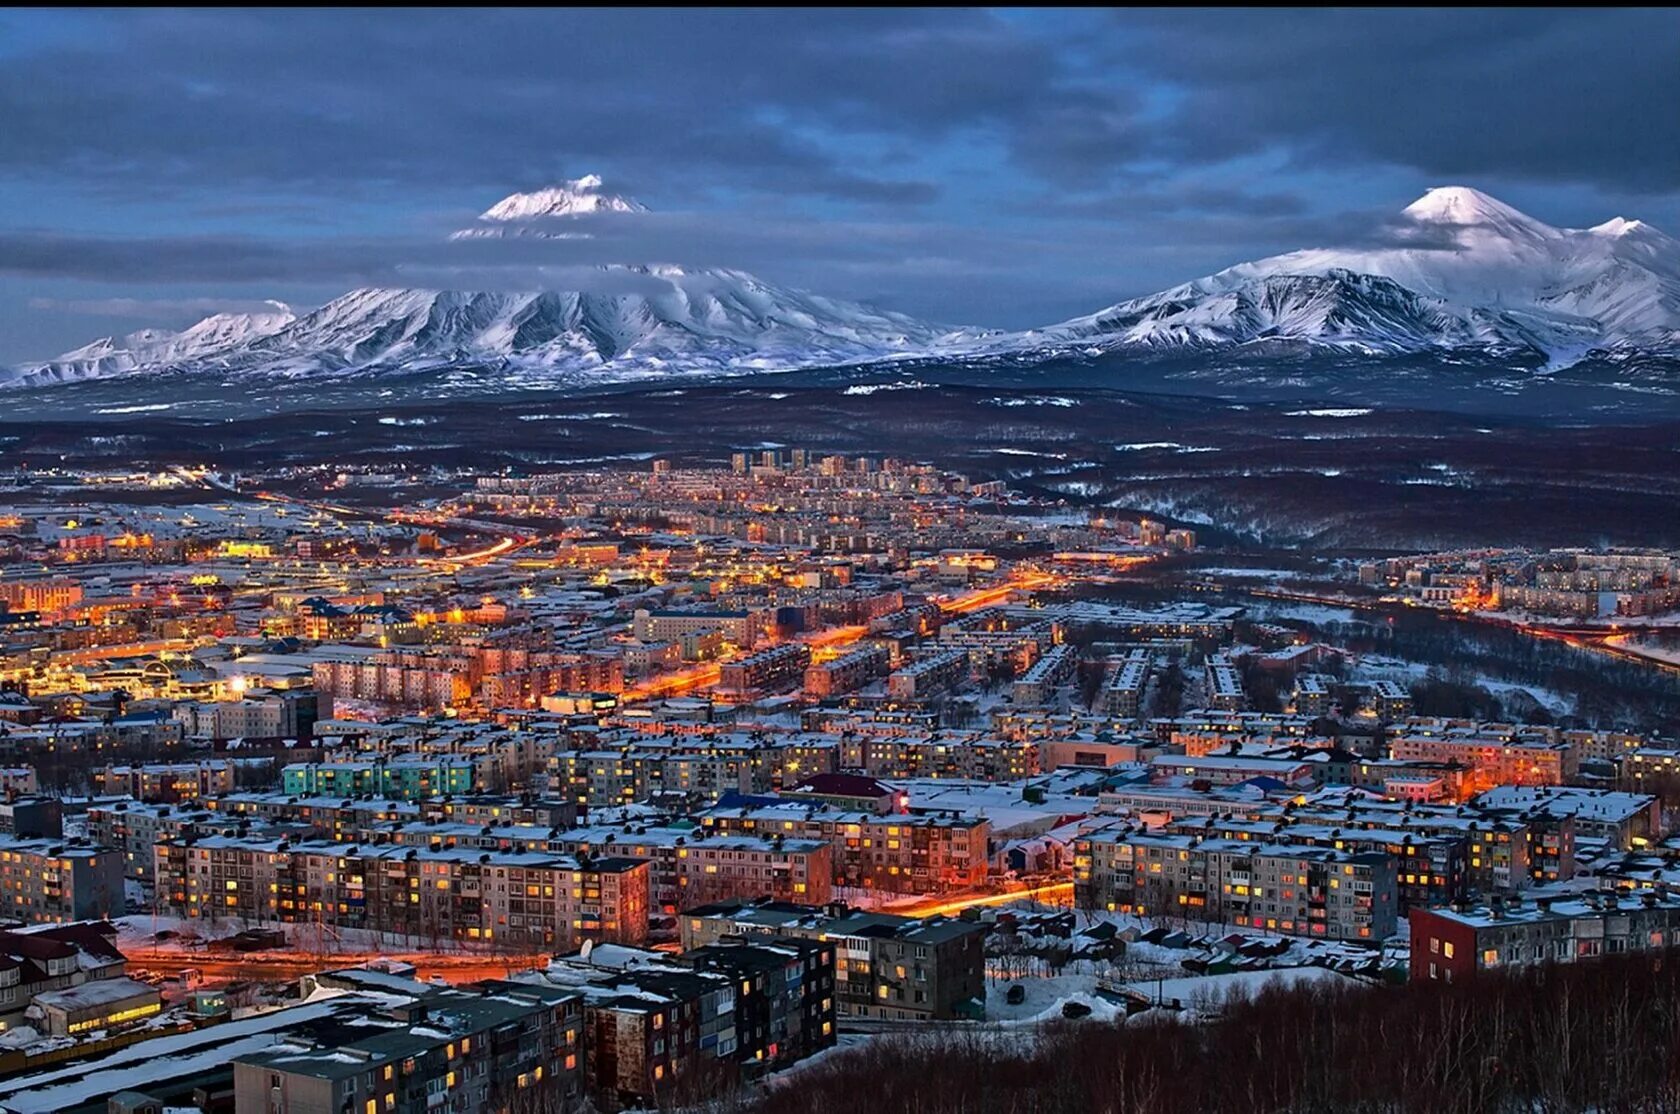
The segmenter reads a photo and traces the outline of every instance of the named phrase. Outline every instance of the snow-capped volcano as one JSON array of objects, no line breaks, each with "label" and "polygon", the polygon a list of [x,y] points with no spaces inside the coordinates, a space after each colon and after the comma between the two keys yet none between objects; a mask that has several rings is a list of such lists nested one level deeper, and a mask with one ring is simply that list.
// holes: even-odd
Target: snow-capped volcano
[{"label": "snow-capped volcano", "polygon": [[535,236],[551,238],[566,238],[582,234],[553,228],[553,218],[569,218],[595,214],[614,213],[632,214],[649,212],[648,207],[633,199],[603,191],[603,179],[598,175],[592,174],[537,191],[512,194],[480,214],[476,225],[453,232],[451,240],[512,236]]},{"label": "snow-capped volcano", "polygon": [[[598,267],[585,289],[506,292],[388,289],[356,289],[311,312],[295,314],[288,308],[255,315],[214,315],[178,333],[152,329],[98,341],[51,361],[0,375],[0,385],[28,386],[161,372],[297,376],[395,372],[462,365],[503,369],[513,380],[530,386],[587,377],[624,378],[692,372],[776,370],[914,354],[983,336],[776,285],[737,270],[613,265]],[[451,239],[515,236],[568,237],[565,220],[598,214],[634,216],[649,211],[635,200],[605,192],[599,176],[590,175],[554,187],[504,198]]]},{"label": "snow-capped volcano", "polygon": [[1432,189],[1402,211],[1376,246],[1307,249],[1238,265],[1154,295],[1123,302],[1095,314],[1012,337],[1002,346],[1108,346],[1194,347],[1286,339],[1371,352],[1405,352],[1469,346],[1530,348],[1562,363],[1595,347],[1671,347],[1680,329],[1680,243],[1647,225],[1619,218],[1588,229],[1555,228],[1473,188],[1455,186]]}]

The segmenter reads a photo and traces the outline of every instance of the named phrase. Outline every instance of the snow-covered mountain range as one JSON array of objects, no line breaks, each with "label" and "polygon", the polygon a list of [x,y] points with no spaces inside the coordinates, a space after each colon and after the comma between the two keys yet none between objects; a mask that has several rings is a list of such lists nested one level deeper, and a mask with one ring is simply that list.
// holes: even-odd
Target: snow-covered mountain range
[{"label": "snow-covered mountain range", "polygon": [[[0,372],[0,385],[33,386],[169,372],[290,377],[396,372],[465,365],[497,369],[523,385],[700,373],[784,370],[822,364],[844,364],[958,345],[986,335],[985,330],[961,330],[773,284],[739,270],[613,265],[597,268],[595,289],[526,292],[359,288],[305,314],[277,305],[273,312],[215,315],[180,332],[147,329],[119,338],[105,338],[41,364]],[[630,219],[649,210],[635,200],[603,192],[601,178],[591,175],[547,189],[512,195],[493,206],[451,239],[588,236],[565,228],[568,219],[599,214]]]},{"label": "snow-covered mountain range", "polygon": [[1382,246],[1301,250],[1231,267],[1209,276],[1047,328],[1014,335],[997,343],[998,348],[1203,348],[1282,340],[1378,354],[1472,347],[1530,349],[1564,364],[1597,347],[1672,348],[1680,337],[1680,242],[1647,225],[1618,218],[1585,230],[1554,228],[1472,188],[1456,186],[1433,189],[1405,209],[1388,228]]},{"label": "snow-covered mountain range", "polygon": [[[179,332],[152,330],[100,340],[45,363],[0,371],[0,385],[30,386],[170,372],[290,377],[398,372],[457,366],[492,369],[525,386],[675,375],[771,371],[902,358],[1049,358],[1068,353],[1328,350],[1343,354],[1429,353],[1471,349],[1495,356],[1512,352],[1562,367],[1591,352],[1680,354],[1680,242],[1641,222],[1618,218],[1585,230],[1552,227],[1472,188],[1432,188],[1389,223],[1376,245],[1302,250],[1234,266],[1201,279],[1045,328],[1014,333],[949,327],[787,288],[733,270],[615,265],[599,268],[599,289],[518,293],[361,288],[303,314],[281,305],[256,314],[218,314]],[[648,210],[638,202],[606,191],[599,176],[504,198],[451,239],[589,236],[580,218],[633,220]]]}]

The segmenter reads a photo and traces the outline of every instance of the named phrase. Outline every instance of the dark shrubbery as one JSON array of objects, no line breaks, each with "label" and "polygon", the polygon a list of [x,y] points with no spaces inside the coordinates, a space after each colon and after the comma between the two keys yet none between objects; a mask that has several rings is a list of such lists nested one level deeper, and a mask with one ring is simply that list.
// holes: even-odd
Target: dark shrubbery
[{"label": "dark shrubbery", "polygon": [[1211,1111],[1386,1112],[1426,1114],[1583,1111],[1680,1112],[1680,954],[1631,956],[1453,984],[1424,983],[1389,989],[1362,986],[1270,988],[1250,1000],[1231,1002],[1211,1020],[1190,1024],[1170,1015],[1146,1015],[1122,1024],[1060,1023],[1036,1031],[991,1029],[876,1039],[781,1079],[750,1108],[759,1114],[1060,1114],[1198,1114]]}]

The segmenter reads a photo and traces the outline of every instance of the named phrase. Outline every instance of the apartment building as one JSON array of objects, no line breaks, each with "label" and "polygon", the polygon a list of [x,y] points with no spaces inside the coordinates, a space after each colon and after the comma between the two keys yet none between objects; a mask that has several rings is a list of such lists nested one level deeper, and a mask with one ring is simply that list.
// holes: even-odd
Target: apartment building
[{"label": "apartment building", "polygon": [[30,923],[63,923],[85,920],[101,920],[121,915],[126,911],[121,853],[110,846],[63,840],[13,838],[0,838],[0,908],[6,917]]},{"label": "apartment building", "polygon": [[1207,660],[1204,671],[1207,706],[1213,709],[1230,712],[1239,712],[1247,708],[1247,696],[1243,686],[1240,671],[1230,658],[1221,654],[1210,656]]},{"label": "apartment building", "polygon": [[801,643],[784,643],[737,660],[724,663],[720,668],[718,690],[722,696],[747,697],[767,691],[779,691],[801,682],[811,659],[811,648]]},{"label": "apartment building", "polygon": [[397,707],[434,710],[463,706],[470,702],[479,672],[471,653],[462,650],[393,649],[368,653],[350,652],[313,663],[313,685],[323,705],[322,715],[329,713],[334,701],[349,700]]},{"label": "apartment building", "polygon": [[378,972],[349,970],[312,977],[316,986],[381,995],[394,1000],[384,1015],[362,1018],[359,1024],[303,1028],[256,1052],[240,1052],[233,1060],[233,1109],[238,1112],[317,1111],[333,1114],[468,1114],[491,1110],[570,1111],[584,1108],[582,997],[561,988],[503,981],[475,989],[444,988]]},{"label": "apartment building", "polygon": [[1514,970],[1545,964],[1589,961],[1600,956],[1648,951],[1665,952],[1680,944],[1680,898],[1649,891],[1629,900],[1611,892],[1590,892],[1578,898],[1525,901],[1520,896],[1473,907],[1417,908],[1410,912],[1409,972],[1413,980],[1461,981],[1484,972]]},{"label": "apartment building", "polygon": [[1072,646],[1063,644],[1053,647],[1013,682],[1011,690],[1011,703],[1025,707],[1037,707],[1045,704],[1055,692],[1074,672],[1078,663],[1077,653]]},{"label": "apartment building", "polygon": [[721,833],[780,834],[787,838],[815,839],[833,847],[834,884],[896,893],[933,893],[982,885],[986,879],[990,823],[985,819],[955,815],[901,816],[834,811],[798,805],[750,804],[744,808],[719,807],[702,814],[699,821],[709,830]]},{"label": "apartment building", "polygon": [[686,635],[715,632],[721,634],[723,640],[740,648],[752,648],[767,629],[766,616],[746,610],[643,610],[635,611],[632,622],[632,630],[636,638],[643,642],[679,641]]},{"label": "apartment building", "polygon": [[929,699],[946,692],[960,683],[969,673],[969,653],[960,649],[941,652],[922,658],[891,673],[887,681],[888,695],[893,701],[904,702]]},{"label": "apartment building", "polygon": [[1152,657],[1146,649],[1134,649],[1121,658],[1112,659],[1098,695],[1096,711],[1102,715],[1132,719],[1139,715],[1151,668]]},{"label": "apartment building", "polygon": [[1401,735],[1390,741],[1390,753],[1393,758],[1410,761],[1457,763],[1468,768],[1467,784],[1475,791],[1503,785],[1537,786],[1566,784],[1574,779],[1578,771],[1578,756],[1568,743],[1506,738],[1491,738],[1454,733],[1440,736]]},{"label": "apartment building", "polygon": [[734,1022],[738,1057],[752,1075],[801,1060],[835,1044],[836,994],[835,982],[836,950],[834,943],[810,939],[780,937],[762,940],[727,939],[685,951],[681,962],[697,970],[721,973],[742,991],[737,997]]},{"label": "apartment building", "polygon": [[876,645],[853,650],[829,661],[812,664],[804,672],[803,689],[805,696],[814,699],[825,699],[853,692],[886,675],[890,669],[890,655],[885,648]]},{"label": "apartment building", "polygon": [[13,612],[33,611],[48,616],[55,616],[70,610],[82,601],[84,592],[80,583],[70,578],[45,578],[0,582],[0,603]]},{"label": "apartment building", "polygon": [[841,764],[848,769],[861,771],[871,777],[894,779],[919,778],[954,778],[990,781],[1010,781],[1035,776],[1043,771],[1039,744],[1028,741],[1013,741],[977,734],[943,733],[926,736],[858,736],[841,740]]},{"label": "apartment building", "polygon": [[[1571,878],[1575,874],[1573,818],[1540,808],[1525,810],[1487,810],[1468,805],[1454,807],[1406,801],[1386,801],[1339,791],[1326,791],[1292,810],[1290,817],[1296,821],[1329,824],[1348,830],[1360,828],[1399,828],[1425,836],[1455,836],[1466,845],[1466,879],[1471,890],[1483,893],[1503,892]],[[1283,818],[1279,810],[1268,811],[1267,818]]]},{"label": "apartment building", "polygon": [[985,982],[983,925],[938,916],[922,919],[853,909],[769,902],[746,904],[735,902],[702,907],[688,911],[678,921],[685,950],[731,937],[792,936],[825,940],[834,944],[838,1011],[842,1016],[908,1020],[978,1019],[984,1012]]},{"label": "apartment building", "polygon": [[449,794],[470,794],[481,787],[478,764],[470,760],[443,758],[399,758],[349,762],[297,763],[285,766],[281,772],[282,791],[290,796],[374,796],[416,801]]},{"label": "apartment building", "polygon": [[653,1108],[678,1102],[687,1079],[753,1077],[831,1046],[835,1042],[834,947],[827,943],[801,939],[755,938],[750,941],[698,948],[680,956],[620,947],[602,947],[555,959],[545,970],[523,974],[513,981],[558,987],[582,996],[587,1055],[587,1092],[602,1111]]},{"label": "apartment building", "polygon": [[639,942],[647,936],[649,868],[645,860],[576,857],[544,852],[495,852],[457,847],[366,846],[253,838],[208,837],[161,842],[155,855],[157,905],[162,910],[197,919],[309,924],[365,929],[413,940],[451,940],[562,948],[588,941]]},{"label": "apartment building", "polygon": [[99,803],[88,807],[87,826],[89,836],[99,844],[113,848],[119,856],[124,876],[149,886],[154,882],[155,846],[162,841],[194,836],[241,834],[251,823],[249,818],[204,809],[165,804],[149,804],[125,799]]},{"label": "apartment building", "polygon": [[1469,889],[1468,872],[1469,842],[1461,835],[1433,835],[1397,829],[1369,828],[1357,829],[1291,819],[1239,819],[1218,815],[1173,819],[1163,827],[1166,832],[1211,838],[1332,848],[1339,851],[1381,853],[1394,859],[1400,911],[1413,907],[1444,904],[1465,899]]},{"label": "apartment building", "polygon": [[650,903],[669,912],[716,901],[769,897],[775,900],[827,902],[831,893],[833,870],[830,844],[816,840],[748,835],[715,835],[703,828],[636,825],[573,828],[561,831],[537,826],[477,826],[465,824],[411,824],[363,830],[358,839],[418,847],[561,853],[580,857],[601,856],[632,858],[649,862]]},{"label": "apartment building", "polygon": [[1295,714],[1318,717],[1328,714],[1334,701],[1333,692],[1336,682],[1334,678],[1322,674],[1310,673],[1299,673],[1296,678],[1291,701]]},{"label": "apartment building", "polygon": [[181,724],[185,734],[191,738],[217,741],[235,739],[294,739],[307,736],[317,718],[318,701],[312,689],[273,691],[264,689],[246,689],[243,697],[233,700],[219,700],[177,703],[172,710],[171,717]]},{"label": "apartment building", "polygon": [[478,650],[479,670],[475,693],[478,703],[487,708],[534,706],[542,697],[556,693],[618,693],[623,691],[626,662],[625,655],[617,650],[571,652],[515,648],[483,647]]},{"label": "apartment building", "polygon": [[1267,843],[1114,829],[1092,833],[1075,841],[1075,902],[1078,907],[1235,925],[1296,935],[1355,941],[1383,940],[1395,931],[1399,902],[1394,859],[1381,852],[1352,852],[1297,844]]},{"label": "apartment building", "polygon": [[439,801],[419,802],[376,797],[337,797],[292,795],[281,792],[242,792],[202,800],[201,807],[218,816],[252,821],[307,825],[316,838],[353,842],[359,829],[378,823],[417,822],[428,817],[422,806],[438,809]]},{"label": "apartment building", "polygon": [[1616,849],[1625,851],[1659,842],[1667,833],[1660,799],[1654,795],[1568,786],[1500,786],[1483,792],[1472,802],[1476,807],[1495,812],[1544,813],[1572,818],[1575,839],[1601,840]]},{"label": "apartment building", "polygon": [[131,766],[110,766],[90,772],[93,793],[97,796],[125,796],[147,803],[179,803],[233,792],[237,784],[237,767],[232,760],[203,760],[192,763],[160,763]]},{"label": "apartment building", "polygon": [[990,609],[947,623],[940,628],[937,638],[941,647],[965,650],[971,668],[981,671],[1003,666],[1016,675],[1024,674],[1056,640],[1057,632],[1054,623],[1036,619],[1023,622],[1000,609]]},{"label": "apartment building", "polygon": [[[730,792],[764,792],[780,782],[781,768],[801,763],[792,755],[778,755],[767,745],[702,740],[678,745],[635,744],[618,749],[559,752],[548,763],[550,791],[588,807],[608,807],[646,800],[661,794],[679,794],[696,801],[711,802]],[[815,767],[818,759],[806,754],[805,760]]]}]

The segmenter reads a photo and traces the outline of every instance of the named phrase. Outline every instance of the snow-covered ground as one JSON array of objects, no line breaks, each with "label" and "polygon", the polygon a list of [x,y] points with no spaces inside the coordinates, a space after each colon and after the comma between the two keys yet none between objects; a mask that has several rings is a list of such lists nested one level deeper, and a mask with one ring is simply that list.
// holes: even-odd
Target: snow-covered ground
[{"label": "snow-covered ground", "polygon": [[[1390,680],[1403,685],[1409,685],[1424,678],[1432,668],[1429,664],[1372,654],[1358,656],[1352,671],[1352,679],[1364,681]],[[1507,696],[1514,693],[1526,693],[1554,715],[1568,715],[1573,713],[1576,702],[1568,695],[1537,685],[1501,680],[1484,673],[1477,673],[1469,680],[1497,696]]]},{"label": "snow-covered ground", "polygon": [[1680,665],[1680,646],[1672,646],[1641,640],[1628,640],[1619,644],[1619,648],[1654,660]]}]

